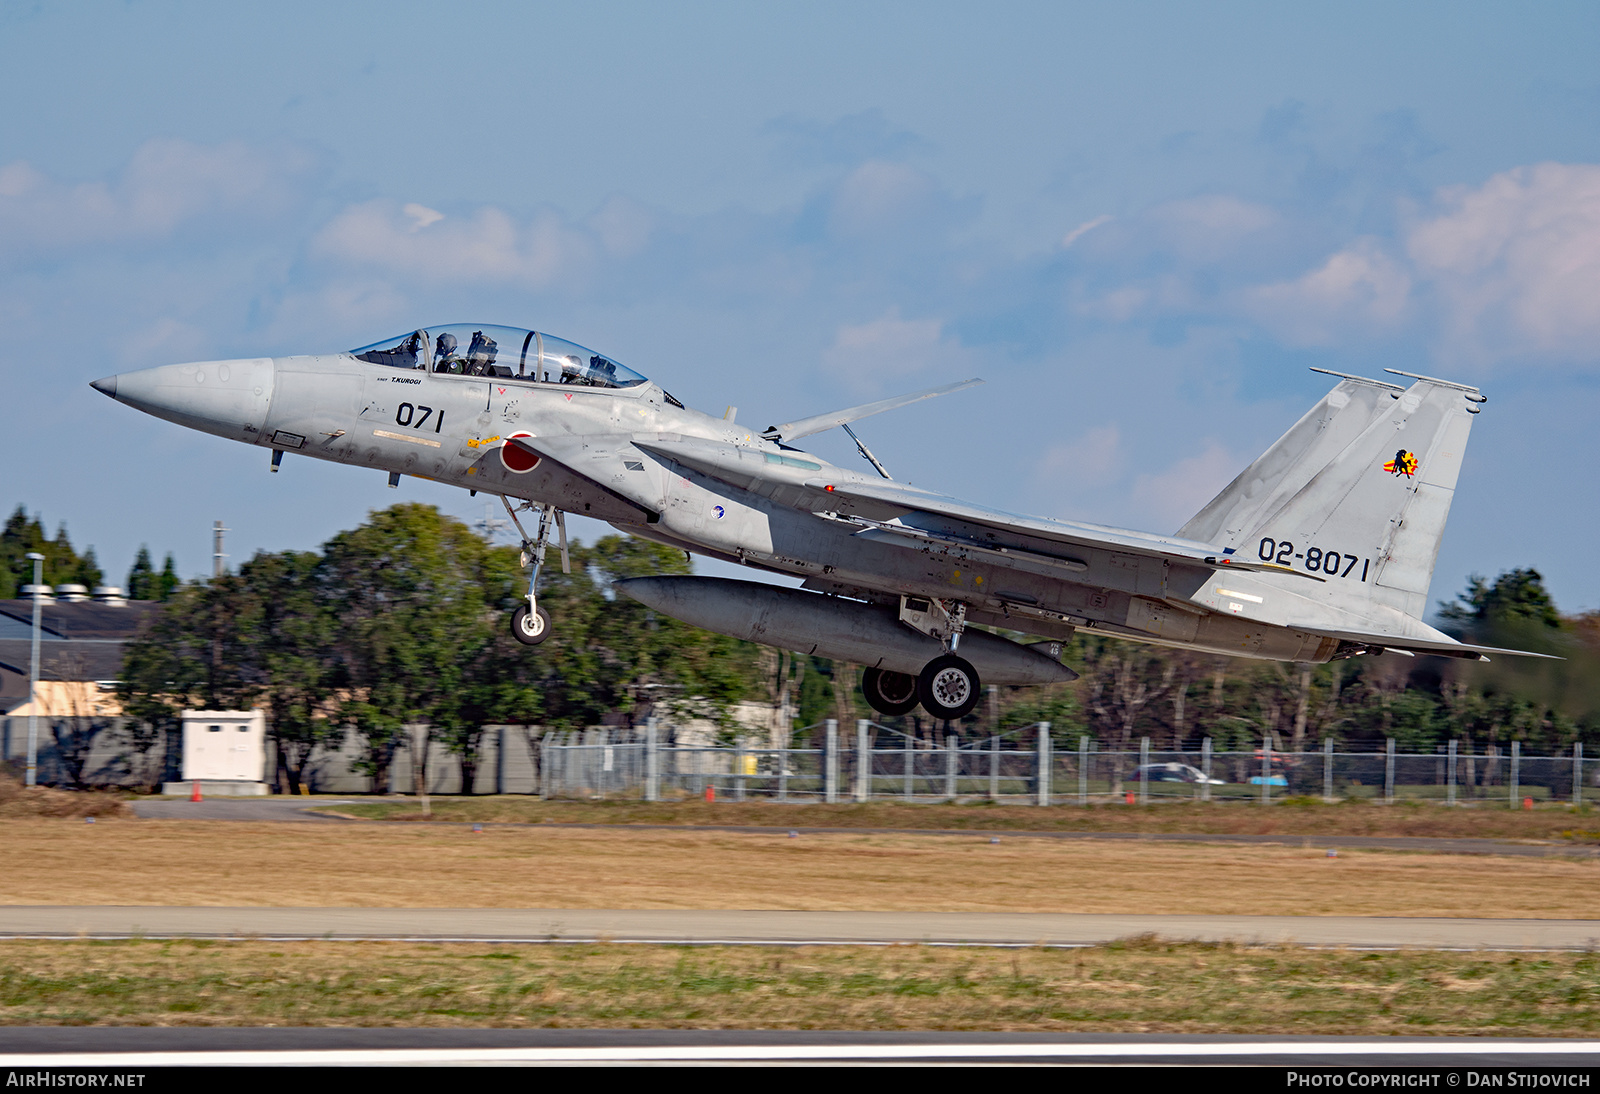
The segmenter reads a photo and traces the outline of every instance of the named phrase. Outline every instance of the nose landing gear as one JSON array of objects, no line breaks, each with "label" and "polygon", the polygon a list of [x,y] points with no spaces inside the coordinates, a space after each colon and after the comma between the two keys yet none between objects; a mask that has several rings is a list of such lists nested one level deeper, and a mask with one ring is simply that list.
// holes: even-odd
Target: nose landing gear
[{"label": "nose landing gear", "polygon": [[[551,620],[547,611],[538,606],[536,592],[538,579],[542,568],[552,527],[559,529],[559,543],[563,573],[571,573],[563,512],[549,505],[539,506],[538,538],[530,540],[508,498],[501,494],[503,505],[522,538],[521,562],[523,566],[532,565],[525,605],[519,606],[512,615],[511,632],[518,641],[529,646],[540,645],[551,634]],[[532,502],[524,502],[520,509],[534,509]]]}]

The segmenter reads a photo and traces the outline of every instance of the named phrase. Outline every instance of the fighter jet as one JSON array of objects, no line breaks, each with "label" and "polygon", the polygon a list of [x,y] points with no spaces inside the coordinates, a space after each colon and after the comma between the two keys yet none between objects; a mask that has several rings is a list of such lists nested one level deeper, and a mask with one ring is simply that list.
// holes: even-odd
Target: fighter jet
[{"label": "fighter jet", "polygon": [[[578,513],[687,552],[802,579],[800,588],[700,576],[641,577],[618,583],[622,592],[668,615],[726,635],[866,666],[863,689],[874,710],[890,716],[921,706],[937,719],[961,719],[977,704],[982,684],[1033,685],[1073,679],[1059,652],[1079,629],[1161,645],[1250,658],[1312,663],[1387,652],[1483,659],[1495,649],[1462,643],[1422,622],[1421,615],[1472,422],[1487,400],[1475,387],[1391,369],[1406,385],[1337,373],[1332,391],[1174,535],[1015,514],[895,481],[850,426],[863,418],[982,382],[971,380],[756,430],[690,409],[658,385],[607,356],[539,331],[469,323],[419,329],[343,353],[174,364],[102,378],[91,386],[132,407],[178,424],[269,450],[273,472],[287,453],[380,470],[394,487],[407,474],[499,496],[522,537],[529,590],[510,623],[519,641],[536,646],[550,634],[549,614],[538,603],[540,573],[553,535],[569,569],[564,513]],[[796,447],[795,441],[837,427],[849,433],[871,470],[842,468]],[[1029,645],[995,631],[1043,639]]]}]

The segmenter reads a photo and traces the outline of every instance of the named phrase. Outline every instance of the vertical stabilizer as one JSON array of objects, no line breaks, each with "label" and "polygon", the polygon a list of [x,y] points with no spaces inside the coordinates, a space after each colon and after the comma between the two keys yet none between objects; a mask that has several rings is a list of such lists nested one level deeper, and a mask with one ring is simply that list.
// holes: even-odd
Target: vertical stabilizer
[{"label": "vertical stabilizer", "polygon": [[1176,533],[1180,537],[1235,549],[1271,514],[1276,511],[1394,404],[1405,388],[1385,382],[1335,373],[1343,377],[1340,383]]},{"label": "vertical stabilizer", "polygon": [[1420,619],[1473,419],[1484,399],[1475,388],[1427,378],[1421,378],[1396,399],[1384,398],[1376,418],[1281,504],[1263,512],[1236,552],[1240,558],[1272,561],[1323,576],[1322,597],[1338,600],[1358,599],[1390,606]]}]

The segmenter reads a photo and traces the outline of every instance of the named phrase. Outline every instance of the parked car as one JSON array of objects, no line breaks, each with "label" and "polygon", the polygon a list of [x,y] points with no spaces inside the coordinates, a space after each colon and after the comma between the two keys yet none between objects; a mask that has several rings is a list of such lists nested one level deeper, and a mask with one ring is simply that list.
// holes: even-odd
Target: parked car
[{"label": "parked car", "polygon": [[1215,778],[1207,778],[1202,771],[1190,765],[1174,762],[1143,765],[1135,769],[1132,775],[1134,782],[1144,778],[1151,782],[1178,782],[1196,784],[1224,785],[1227,780]]}]

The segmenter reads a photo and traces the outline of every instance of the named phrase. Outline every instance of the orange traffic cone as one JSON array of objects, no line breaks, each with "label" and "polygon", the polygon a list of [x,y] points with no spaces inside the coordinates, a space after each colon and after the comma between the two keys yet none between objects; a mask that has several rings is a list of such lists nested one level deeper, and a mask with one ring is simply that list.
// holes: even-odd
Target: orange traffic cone
[{"label": "orange traffic cone", "polygon": [[707,786],[705,790],[705,802],[715,802],[715,790],[713,786]]},{"label": "orange traffic cone", "polygon": [[201,785],[199,780],[194,780],[191,798],[191,802],[199,802],[203,800],[201,790]]}]

